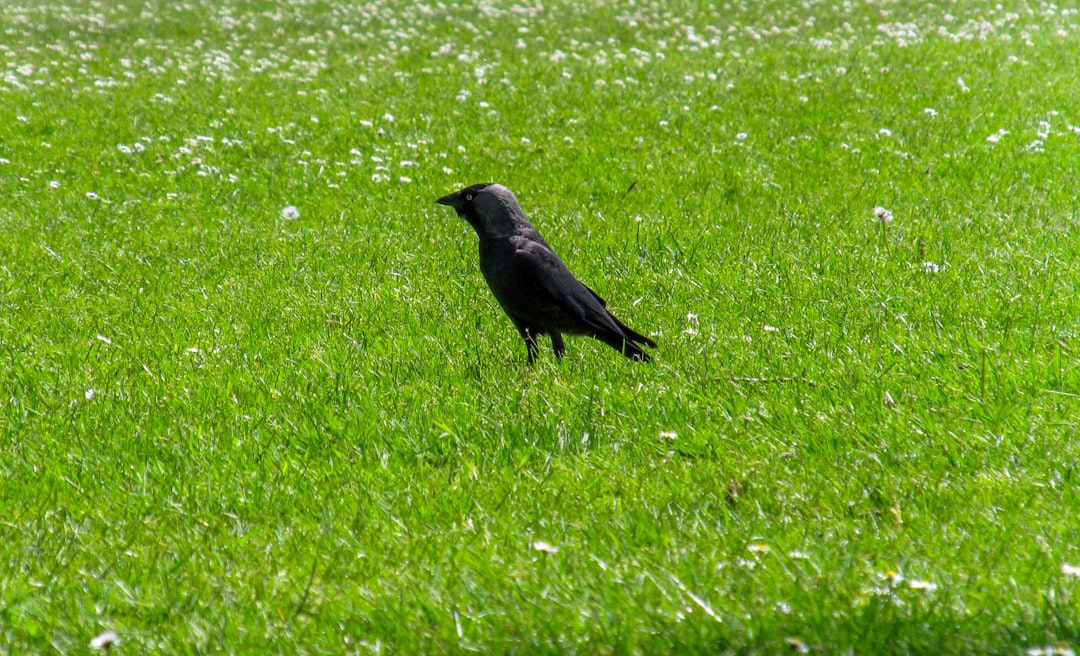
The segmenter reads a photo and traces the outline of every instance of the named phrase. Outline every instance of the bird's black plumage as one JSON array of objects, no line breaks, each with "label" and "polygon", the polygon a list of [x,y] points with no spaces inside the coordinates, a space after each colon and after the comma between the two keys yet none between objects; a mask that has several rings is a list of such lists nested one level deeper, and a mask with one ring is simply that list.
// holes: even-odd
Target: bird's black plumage
[{"label": "bird's black plumage", "polygon": [[640,345],[656,348],[655,342],[629,328],[607,310],[604,299],[578,281],[525,216],[513,193],[501,184],[485,183],[470,186],[438,199],[438,203],[451,207],[474,228],[479,238],[480,269],[496,299],[510,318],[526,343],[529,363],[533,363],[538,353],[537,336],[545,334],[550,336],[556,356],[561,357],[565,351],[562,335],[586,335],[602,341],[632,359],[646,361],[650,358]]}]

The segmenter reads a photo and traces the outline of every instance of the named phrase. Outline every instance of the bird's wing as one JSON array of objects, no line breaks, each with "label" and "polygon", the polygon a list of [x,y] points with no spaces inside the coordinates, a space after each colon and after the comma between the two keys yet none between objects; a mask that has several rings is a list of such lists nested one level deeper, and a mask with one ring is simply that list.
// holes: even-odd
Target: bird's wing
[{"label": "bird's wing", "polygon": [[606,301],[578,280],[550,248],[532,241],[523,241],[516,245],[514,259],[522,274],[538,291],[546,296],[555,304],[599,331],[609,331],[623,337],[623,332],[605,308]]}]

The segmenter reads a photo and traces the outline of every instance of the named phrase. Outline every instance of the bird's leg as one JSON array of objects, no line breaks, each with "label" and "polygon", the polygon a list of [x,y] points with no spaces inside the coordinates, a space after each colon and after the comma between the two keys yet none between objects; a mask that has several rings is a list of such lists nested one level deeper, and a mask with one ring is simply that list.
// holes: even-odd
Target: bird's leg
[{"label": "bird's leg", "polygon": [[528,326],[523,324],[518,324],[515,322],[516,326],[526,345],[528,356],[528,364],[534,364],[539,352],[539,346],[536,337],[537,333]]},{"label": "bird's leg", "polygon": [[552,345],[554,353],[557,358],[562,358],[565,352],[565,347],[561,333],[552,330],[551,335]]},{"label": "bird's leg", "polygon": [[528,364],[532,365],[535,363],[539,350],[538,344],[535,336],[530,334],[525,337],[525,341],[528,355]]}]

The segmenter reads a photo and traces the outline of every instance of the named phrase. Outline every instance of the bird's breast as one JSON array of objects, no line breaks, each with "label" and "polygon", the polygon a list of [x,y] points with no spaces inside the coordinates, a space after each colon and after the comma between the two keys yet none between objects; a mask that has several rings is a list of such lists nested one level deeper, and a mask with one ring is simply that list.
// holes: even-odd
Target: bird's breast
[{"label": "bird's breast", "polygon": [[508,240],[484,240],[480,246],[480,266],[482,274],[495,297],[504,308],[508,310],[516,305],[522,296],[533,293],[533,286],[517,257],[517,247]]}]

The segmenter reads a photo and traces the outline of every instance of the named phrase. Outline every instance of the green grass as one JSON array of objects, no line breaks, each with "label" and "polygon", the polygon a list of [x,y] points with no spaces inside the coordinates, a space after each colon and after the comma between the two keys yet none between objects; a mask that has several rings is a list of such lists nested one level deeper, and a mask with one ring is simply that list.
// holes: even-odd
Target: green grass
[{"label": "green grass", "polygon": [[[0,654],[87,652],[93,636],[115,630],[119,653],[701,653],[1015,654],[1080,648],[1080,502],[1080,203],[1078,14],[1047,4],[800,3],[540,4],[282,3],[36,3],[0,6],[0,611]],[[572,339],[561,363],[546,350],[536,368],[479,276],[472,230],[433,199],[481,180],[506,183],[562,258],[632,326],[661,343],[654,364],[632,364],[592,340]],[[886,225],[873,218],[879,205],[895,215]]]}]

